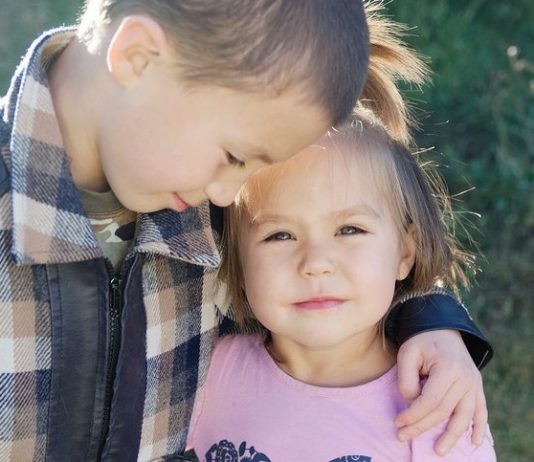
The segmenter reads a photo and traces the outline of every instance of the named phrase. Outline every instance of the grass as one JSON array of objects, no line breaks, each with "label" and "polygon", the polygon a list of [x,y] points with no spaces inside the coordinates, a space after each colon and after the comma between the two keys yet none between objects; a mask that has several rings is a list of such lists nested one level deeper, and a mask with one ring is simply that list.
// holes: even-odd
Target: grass
[{"label": "grass", "polygon": [[40,1],[22,0],[15,2],[7,1],[2,3],[2,13],[0,17],[0,55],[2,59],[0,63],[0,94],[5,94],[14,70],[27,48],[38,34],[46,29],[73,22],[82,5],[81,1],[38,0]]},{"label": "grass", "polygon": [[[532,349],[534,326],[530,310],[534,295],[534,123],[534,68],[530,63],[534,63],[534,3],[529,0],[518,0],[512,3],[477,0],[436,0],[422,4],[419,0],[398,0],[387,5],[393,18],[416,27],[408,39],[413,46],[432,59],[431,66],[434,70],[433,85],[425,87],[423,94],[409,94],[417,99],[424,128],[417,140],[422,147],[435,146],[438,160],[446,166],[444,173],[452,193],[458,193],[475,185],[475,190],[462,196],[458,206],[481,214],[481,219],[474,219],[481,232],[473,234],[485,256],[480,261],[481,271],[471,292],[466,295],[466,301],[481,328],[488,333],[496,349],[496,356],[484,372],[486,392],[490,411],[490,421],[500,461],[511,462],[534,462],[534,356]],[[21,56],[36,34],[49,27],[74,21],[82,1],[41,0],[5,2],[0,20],[0,56],[0,93],[4,93],[13,70]],[[511,59],[506,53],[510,46],[518,46],[519,56]]]},{"label": "grass", "polygon": [[[448,166],[444,171],[451,193],[458,193],[473,186],[474,190],[462,196],[461,208],[480,213],[482,218],[474,220],[480,231],[474,235],[484,256],[480,261],[481,271],[471,292],[466,295],[467,304],[494,345],[497,355],[484,372],[485,386],[490,414],[490,421],[499,459],[508,462],[528,462],[534,460],[534,358],[531,345],[534,331],[530,311],[534,295],[534,76],[533,68],[534,52],[530,46],[534,41],[534,4],[527,0],[495,4],[478,0],[434,0],[426,9],[416,0],[403,0],[388,4],[389,12],[398,20],[416,26],[408,40],[418,50],[432,58],[433,85],[426,88],[420,104],[424,118],[424,132],[417,138],[421,146],[435,146],[439,162]],[[519,56],[512,60],[507,53],[511,46],[519,48]]]}]

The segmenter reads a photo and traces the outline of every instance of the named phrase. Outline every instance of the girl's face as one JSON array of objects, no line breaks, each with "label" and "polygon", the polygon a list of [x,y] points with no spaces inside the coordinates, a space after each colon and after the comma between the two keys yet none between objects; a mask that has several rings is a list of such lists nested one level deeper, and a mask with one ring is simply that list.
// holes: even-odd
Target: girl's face
[{"label": "girl's face", "polygon": [[380,194],[365,163],[329,148],[310,147],[283,165],[272,167],[258,173],[252,178],[261,194],[253,192],[251,196],[249,222],[242,225],[239,250],[243,268],[245,289],[249,303],[256,317],[273,334],[273,341],[281,340],[311,349],[352,348],[354,343],[376,338],[378,323],[389,309],[393,297],[396,280],[404,279],[409,273],[414,261],[415,244],[410,236],[401,234],[388,205],[388,200]]}]

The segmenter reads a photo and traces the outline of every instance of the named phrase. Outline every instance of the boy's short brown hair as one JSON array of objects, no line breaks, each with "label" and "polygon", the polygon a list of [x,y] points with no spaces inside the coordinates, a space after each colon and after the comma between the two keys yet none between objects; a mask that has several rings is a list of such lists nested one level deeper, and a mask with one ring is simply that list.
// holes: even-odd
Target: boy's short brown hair
[{"label": "boy's short brown hair", "polygon": [[87,0],[85,11],[81,19],[79,35],[88,42],[104,28],[123,17],[133,14],[148,15],[159,23],[166,32],[176,51],[179,76],[192,85],[213,84],[243,91],[279,94],[289,88],[295,86],[304,91],[306,102],[316,103],[326,110],[333,125],[342,121],[350,114],[366,78],[368,65],[369,47],[368,29],[362,0],[138,0]]}]

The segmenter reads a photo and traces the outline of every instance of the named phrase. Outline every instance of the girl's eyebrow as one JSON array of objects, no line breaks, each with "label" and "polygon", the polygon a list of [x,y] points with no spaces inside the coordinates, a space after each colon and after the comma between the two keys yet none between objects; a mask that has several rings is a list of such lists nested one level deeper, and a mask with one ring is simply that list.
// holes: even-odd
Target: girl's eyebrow
[{"label": "girl's eyebrow", "polygon": [[254,216],[251,221],[252,226],[256,227],[267,224],[276,224],[282,222],[295,222],[297,221],[294,217],[286,215],[269,213],[267,214],[263,214],[259,213]]},{"label": "girl's eyebrow", "polygon": [[[354,216],[367,216],[376,219],[381,219],[381,214],[373,207],[366,203],[362,203],[355,206],[344,209],[336,210],[328,213],[326,218],[334,221]],[[251,226],[258,227],[267,224],[277,224],[281,222],[290,223],[295,223],[299,220],[292,216],[273,213],[262,214],[258,213],[251,219]]]},{"label": "girl's eyebrow", "polygon": [[361,203],[356,206],[334,212],[333,214],[337,217],[343,218],[351,216],[359,216],[363,215],[368,216],[379,219],[381,215],[374,207],[367,203]]}]

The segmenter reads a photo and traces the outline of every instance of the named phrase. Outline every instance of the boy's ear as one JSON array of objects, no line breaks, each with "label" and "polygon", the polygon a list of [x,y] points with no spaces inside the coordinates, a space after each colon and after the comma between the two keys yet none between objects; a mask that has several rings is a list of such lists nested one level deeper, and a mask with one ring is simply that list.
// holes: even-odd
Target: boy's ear
[{"label": "boy's ear", "polygon": [[408,230],[403,237],[401,244],[401,258],[399,262],[397,274],[397,280],[404,280],[410,273],[413,267],[415,262],[416,250],[416,231],[413,225],[411,225]]},{"label": "boy's ear", "polygon": [[108,70],[114,79],[121,85],[126,85],[141,77],[150,64],[162,59],[169,59],[172,53],[170,45],[167,40],[166,35],[159,23],[149,17],[140,15],[133,15],[123,18],[112,37],[107,50],[106,61]]}]

